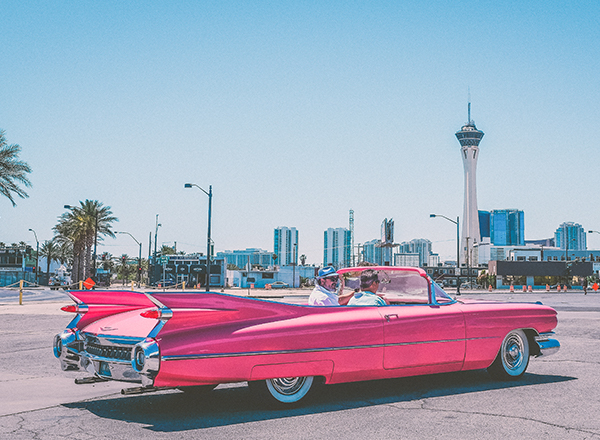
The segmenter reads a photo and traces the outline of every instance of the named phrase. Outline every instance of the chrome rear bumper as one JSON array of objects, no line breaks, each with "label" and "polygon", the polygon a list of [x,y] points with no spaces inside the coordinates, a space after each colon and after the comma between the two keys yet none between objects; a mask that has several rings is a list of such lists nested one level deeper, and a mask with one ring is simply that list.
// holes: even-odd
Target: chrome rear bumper
[{"label": "chrome rear bumper", "polygon": [[67,329],[54,337],[54,354],[59,360],[63,370],[78,370],[82,369],[101,379],[140,383],[146,386],[152,386],[160,366],[160,351],[156,341],[149,339],[118,337],[106,338]]}]

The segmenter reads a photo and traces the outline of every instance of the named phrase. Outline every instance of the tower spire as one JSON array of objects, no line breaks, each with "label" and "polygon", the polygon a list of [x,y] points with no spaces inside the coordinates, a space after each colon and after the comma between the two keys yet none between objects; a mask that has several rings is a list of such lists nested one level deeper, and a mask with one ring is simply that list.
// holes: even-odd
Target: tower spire
[{"label": "tower spire", "polygon": [[476,246],[481,239],[480,234],[477,202],[476,183],[476,171],[479,149],[479,145],[484,133],[476,128],[475,123],[471,120],[470,109],[471,111],[470,92],[469,90],[468,111],[468,115],[469,121],[455,134],[460,144],[464,170],[464,208],[463,213],[461,245],[462,253],[461,260],[466,262],[468,266],[476,266],[478,262],[478,258],[476,254]]},{"label": "tower spire", "polygon": [[470,125],[471,125],[471,101],[470,90],[470,86],[468,89],[468,117],[467,124]]}]

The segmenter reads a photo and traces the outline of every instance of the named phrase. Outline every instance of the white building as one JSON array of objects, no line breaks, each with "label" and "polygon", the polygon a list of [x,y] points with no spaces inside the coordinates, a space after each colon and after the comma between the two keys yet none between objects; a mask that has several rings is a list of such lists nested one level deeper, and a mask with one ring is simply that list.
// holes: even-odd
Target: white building
[{"label": "white building", "polygon": [[394,256],[394,266],[409,267],[420,267],[419,261],[420,259],[420,255],[415,253],[395,253]]}]

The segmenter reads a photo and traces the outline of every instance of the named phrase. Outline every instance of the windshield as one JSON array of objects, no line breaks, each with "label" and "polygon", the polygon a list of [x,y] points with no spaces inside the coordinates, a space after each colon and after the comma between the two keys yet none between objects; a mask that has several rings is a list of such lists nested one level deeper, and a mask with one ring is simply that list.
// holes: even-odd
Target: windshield
[{"label": "windshield", "polygon": [[[376,293],[384,298],[391,304],[429,304],[428,283],[427,278],[423,276],[417,271],[399,270],[380,270],[375,270],[379,282],[379,286]],[[355,271],[343,272],[345,287],[347,289],[352,289],[356,292],[361,291],[361,273],[367,268]]]}]

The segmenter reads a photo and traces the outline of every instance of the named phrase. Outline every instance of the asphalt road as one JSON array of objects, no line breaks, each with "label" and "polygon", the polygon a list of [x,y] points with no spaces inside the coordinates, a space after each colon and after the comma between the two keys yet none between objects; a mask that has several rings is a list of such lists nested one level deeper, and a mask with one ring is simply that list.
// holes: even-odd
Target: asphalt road
[{"label": "asphalt road", "polygon": [[[221,386],[205,396],[190,396],[175,390],[135,396],[121,396],[119,383],[102,383],[91,385],[75,385],[73,379],[86,374],[61,371],[51,349],[53,336],[69,322],[69,316],[58,309],[69,301],[29,301],[22,304],[0,304],[0,415],[0,439],[103,439],[224,438],[275,439],[290,438],[307,439],[324,438],[413,439],[417,438],[480,439],[520,438],[537,439],[600,439],[600,381],[598,372],[600,361],[600,294],[564,293],[562,294],[463,293],[462,298],[499,299],[514,301],[541,301],[559,310],[559,325],[556,332],[562,347],[558,353],[546,358],[532,359],[526,375],[516,382],[501,382],[491,379],[485,371],[462,372],[419,377],[326,386],[311,400],[296,408],[281,410],[264,409],[254,401],[244,383]],[[290,295],[278,292],[271,297]]]}]

